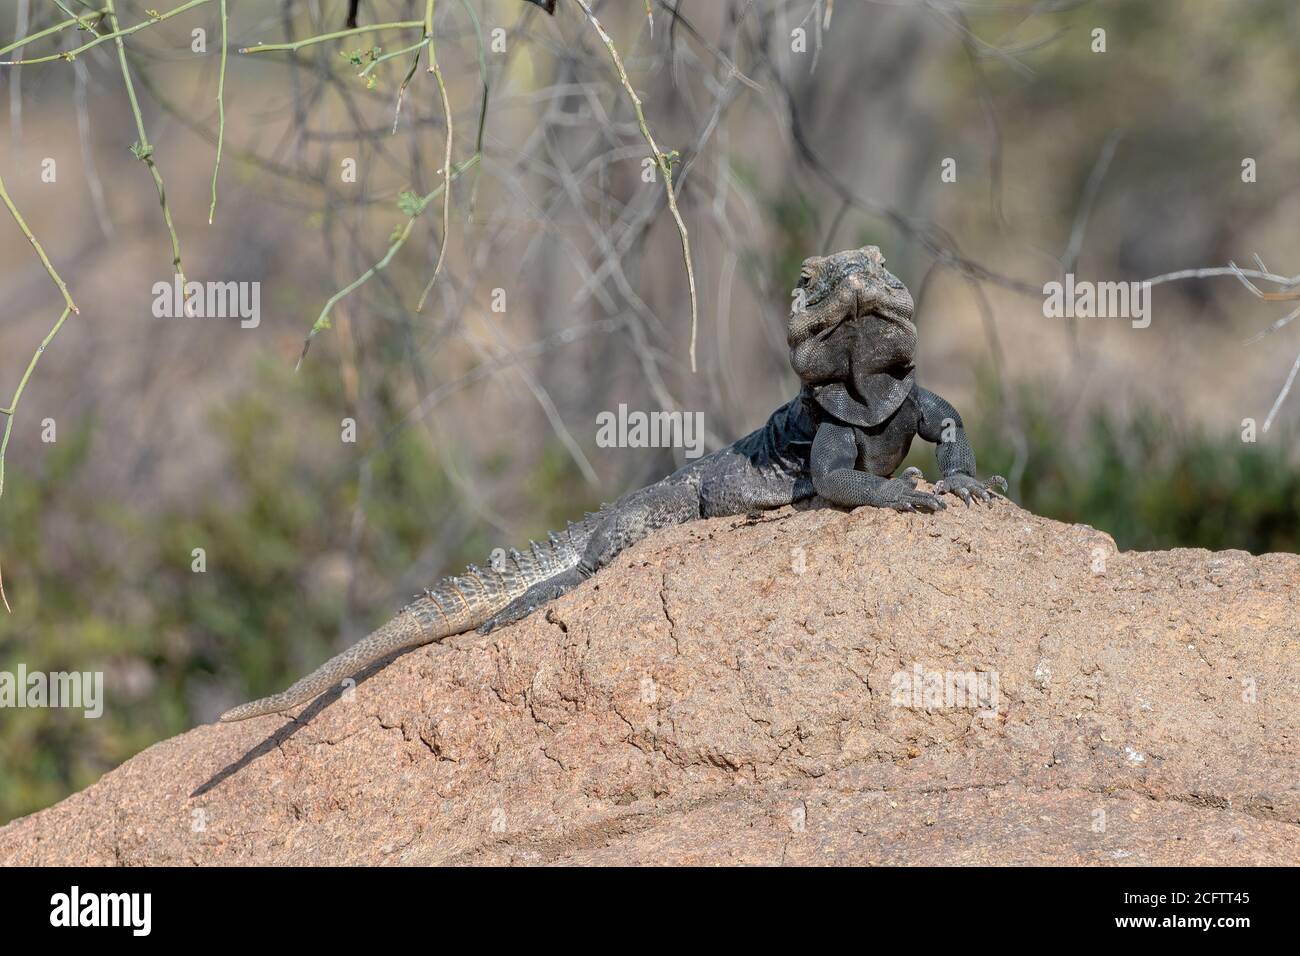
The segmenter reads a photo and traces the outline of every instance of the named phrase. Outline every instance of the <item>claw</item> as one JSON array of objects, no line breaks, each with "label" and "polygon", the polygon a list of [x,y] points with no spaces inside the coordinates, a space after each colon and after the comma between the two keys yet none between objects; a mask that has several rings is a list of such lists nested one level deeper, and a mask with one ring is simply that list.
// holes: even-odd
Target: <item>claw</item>
[{"label": "claw", "polygon": [[936,483],[935,490],[937,494],[951,493],[961,498],[968,507],[972,504],[972,496],[976,502],[992,503],[997,496],[993,488],[1007,489],[1007,481],[1000,476],[993,476],[987,481],[981,481],[972,477],[959,474],[943,479]]},{"label": "claw", "polygon": [[946,506],[943,501],[936,496],[928,493],[921,492],[917,492],[908,496],[908,503],[914,508],[930,512],[944,510]]},{"label": "claw", "polygon": [[923,477],[923,472],[916,466],[909,467],[899,476],[901,480],[907,481],[914,486],[919,478]]},{"label": "claw", "polygon": [[508,608],[490,618],[476,630],[481,635],[485,635],[490,633],[494,630],[512,623],[520,619],[522,615],[513,612]]},{"label": "claw", "polygon": [[513,611],[508,607],[490,618],[477,628],[476,632],[481,635],[487,635],[496,629],[515,622],[526,615]]}]

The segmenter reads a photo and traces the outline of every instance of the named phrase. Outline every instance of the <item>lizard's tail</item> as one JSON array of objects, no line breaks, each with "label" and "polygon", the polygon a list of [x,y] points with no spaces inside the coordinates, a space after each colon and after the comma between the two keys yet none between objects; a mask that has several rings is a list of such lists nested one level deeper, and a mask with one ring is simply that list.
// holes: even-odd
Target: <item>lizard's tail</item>
[{"label": "lizard's tail", "polygon": [[328,661],[284,691],[228,710],[220,716],[220,722],[231,722],[283,711],[310,700],[371,664],[399,650],[420,645],[457,632],[442,627],[425,628],[409,607],[380,628]]},{"label": "lizard's tail", "polygon": [[395,652],[428,643],[478,627],[533,585],[576,566],[591,530],[593,515],[581,522],[570,525],[566,533],[550,535],[547,543],[533,543],[527,552],[510,551],[492,567],[484,570],[472,565],[465,576],[447,578],[403,609],[397,616],[284,691],[228,710],[219,717],[220,722],[232,722],[283,711],[302,704]]}]

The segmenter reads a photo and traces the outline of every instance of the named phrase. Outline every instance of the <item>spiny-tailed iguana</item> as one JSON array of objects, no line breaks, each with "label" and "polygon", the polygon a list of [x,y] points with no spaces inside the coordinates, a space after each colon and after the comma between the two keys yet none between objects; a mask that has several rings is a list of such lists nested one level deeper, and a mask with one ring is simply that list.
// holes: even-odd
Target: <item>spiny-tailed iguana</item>
[{"label": "spiny-tailed iguana", "polygon": [[[938,495],[952,492],[969,506],[972,500],[992,501],[994,485],[1005,491],[1007,482],[997,475],[984,482],[975,477],[975,459],[958,414],[946,400],[916,385],[913,361],[917,335],[911,296],[900,280],[886,270],[879,248],[868,247],[804,261],[787,330],[791,361],[803,384],[798,396],[774,412],[764,426],[735,443],[691,463],[654,484],[632,492],[522,553],[516,551],[487,570],[472,565],[464,576],[447,578],[417,598],[386,624],[281,693],[228,710],[220,720],[235,721],[285,710],[305,702],[392,653],[478,628],[482,633],[515,621],[576,587],[626,548],[658,529],[694,519],[742,514],[785,506],[818,494],[833,504],[934,512],[946,507]],[[919,469],[911,468],[893,479],[916,434],[935,444],[942,478],[930,493],[916,489]]]}]

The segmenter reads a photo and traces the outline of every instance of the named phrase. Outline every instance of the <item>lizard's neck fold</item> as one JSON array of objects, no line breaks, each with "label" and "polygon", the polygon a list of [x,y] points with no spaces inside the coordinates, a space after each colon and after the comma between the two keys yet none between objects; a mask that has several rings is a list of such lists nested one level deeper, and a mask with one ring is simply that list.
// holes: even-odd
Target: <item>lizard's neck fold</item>
[{"label": "lizard's neck fold", "polygon": [[813,387],[814,398],[821,409],[843,422],[862,427],[873,427],[882,423],[897,411],[915,386],[915,368],[905,367],[857,377],[854,388],[842,381]]}]

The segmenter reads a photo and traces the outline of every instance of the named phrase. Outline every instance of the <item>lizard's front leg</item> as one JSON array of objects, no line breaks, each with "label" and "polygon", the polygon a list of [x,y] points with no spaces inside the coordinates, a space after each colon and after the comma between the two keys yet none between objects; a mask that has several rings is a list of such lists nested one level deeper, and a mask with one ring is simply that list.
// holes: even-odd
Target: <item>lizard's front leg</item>
[{"label": "lizard's front leg", "polygon": [[696,487],[686,484],[656,484],[630,495],[611,507],[592,535],[577,565],[534,585],[479,627],[479,634],[487,634],[496,628],[522,619],[538,608],[568,592],[609,563],[622,551],[658,529],[700,517],[700,499]]},{"label": "lizard's front leg", "polygon": [[911,468],[898,478],[887,478],[856,470],[857,444],[853,429],[846,426],[824,423],[819,426],[813,442],[810,461],[812,482],[817,493],[831,502],[849,507],[867,506],[886,507],[901,511],[935,512],[946,507],[936,495],[916,490],[917,477]]},{"label": "lizard's front leg", "polygon": [[1003,476],[993,475],[987,482],[977,479],[975,456],[965,432],[961,418],[953,406],[937,394],[918,387],[917,396],[920,415],[917,432],[924,439],[936,444],[936,457],[943,478],[934,486],[937,493],[952,493],[960,497],[968,507],[973,499],[991,502],[996,495],[995,488],[1007,492],[1008,484]]}]

